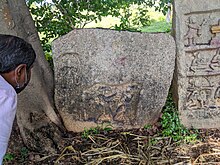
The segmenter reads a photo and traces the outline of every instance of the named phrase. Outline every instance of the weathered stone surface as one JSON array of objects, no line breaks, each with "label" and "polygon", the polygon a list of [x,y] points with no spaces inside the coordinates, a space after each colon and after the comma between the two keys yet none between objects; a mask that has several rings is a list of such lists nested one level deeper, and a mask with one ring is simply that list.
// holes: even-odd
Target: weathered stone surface
[{"label": "weathered stone surface", "polygon": [[183,124],[188,127],[203,128],[213,128],[220,127],[220,60],[220,8],[220,0],[206,1],[208,0],[175,0],[174,3],[174,22],[173,20],[175,37],[177,48],[177,60],[174,79],[174,92],[177,99],[178,107],[180,113],[180,117]]},{"label": "weathered stone surface", "polygon": [[110,122],[114,128],[131,128],[143,126],[148,123],[151,123],[157,120],[166,99],[170,85],[174,69],[175,53],[175,44],[173,38],[167,34],[155,34],[139,33],[98,29],[81,29],[73,31],[66,35],[59,38],[53,42],[52,46],[54,59],[55,75],[55,99],[56,105],[67,129],[71,131],[83,131],[85,127],[89,128],[102,123]]}]

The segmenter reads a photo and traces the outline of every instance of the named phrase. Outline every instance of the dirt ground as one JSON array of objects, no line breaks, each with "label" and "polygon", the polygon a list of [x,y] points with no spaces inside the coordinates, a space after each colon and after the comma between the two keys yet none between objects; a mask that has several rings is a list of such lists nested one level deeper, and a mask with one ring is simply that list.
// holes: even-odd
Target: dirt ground
[{"label": "dirt ground", "polygon": [[73,138],[67,139],[67,144],[63,148],[63,150],[51,155],[45,155],[28,150],[26,146],[23,144],[18,127],[15,122],[11,137],[7,154],[5,165],[13,165],[20,164],[24,165],[39,164],[63,164],[68,165],[75,164],[79,165],[83,164],[94,165],[100,164],[105,165],[135,164],[142,165],[152,165],[156,164],[161,165],[171,164],[180,165],[201,165],[210,164],[214,165],[220,164],[220,131],[217,129],[203,130],[199,130],[199,140],[193,143],[179,142],[175,142],[169,137],[163,137],[159,134],[157,129],[152,130],[140,129],[136,129],[130,130],[101,132],[94,134],[87,134],[86,136],[82,134],[75,134]]}]

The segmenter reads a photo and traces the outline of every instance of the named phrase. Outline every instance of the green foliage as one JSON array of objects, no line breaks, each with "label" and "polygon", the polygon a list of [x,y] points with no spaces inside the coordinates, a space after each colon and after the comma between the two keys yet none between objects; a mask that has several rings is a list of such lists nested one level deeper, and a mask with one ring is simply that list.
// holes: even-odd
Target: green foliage
[{"label": "green foliage", "polygon": [[166,103],[165,107],[163,109],[163,113],[162,118],[160,122],[162,126],[162,135],[165,136],[172,137],[174,141],[184,140],[184,141],[188,142],[196,140],[198,137],[198,133],[197,135],[196,130],[193,131],[186,128],[181,124],[179,117],[178,112],[172,99],[172,96],[170,92],[169,94]]},{"label": "green foliage", "polygon": [[[51,54],[51,48],[50,43],[53,39],[66,34],[72,30],[76,28],[84,28],[88,23],[96,21],[96,23],[100,21],[107,16],[111,16],[119,19],[120,23],[112,27],[113,29],[120,30],[138,31],[137,29],[144,26],[149,25],[150,21],[148,14],[148,8],[154,6],[156,10],[166,12],[168,8],[167,4],[170,0],[160,0],[157,5],[157,0],[93,0],[52,0],[52,3],[49,3],[45,0],[26,0],[29,7],[36,25],[37,29],[41,36],[41,43],[43,47],[45,53]],[[51,63],[51,56],[46,55],[48,56]],[[132,7],[135,7],[135,10],[132,10]]]},{"label": "green foliage", "polygon": [[[22,147],[20,150],[20,151],[16,157],[19,157],[19,163],[21,163],[25,161],[27,159],[28,155],[28,149],[26,147]],[[3,160],[5,162],[9,162],[15,160],[15,154],[11,153],[6,153]]]},{"label": "green foliage", "polygon": [[150,129],[152,128],[152,125],[148,124],[146,125],[144,125],[144,129],[147,129],[145,130]]},{"label": "green foliage", "polygon": [[158,11],[160,11],[165,15],[167,11],[171,6],[170,7],[169,2],[170,4],[174,1],[172,0],[160,0],[159,3],[159,5],[154,7],[156,8],[155,9]]},{"label": "green foliage", "polygon": [[95,127],[96,128],[88,128],[90,129],[84,128],[84,130],[82,134],[82,138],[86,139],[90,138],[88,137],[95,134],[99,134],[100,132],[99,128]]},{"label": "green foliage", "polygon": [[165,32],[167,33],[171,31],[171,23],[169,23],[164,20],[160,21],[156,21],[151,23],[150,26],[143,27],[141,30],[143,32]]},{"label": "green foliage", "polygon": [[90,129],[84,128],[84,131],[82,133],[82,138],[86,139],[90,138],[88,137],[96,134],[100,134],[102,132],[106,133],[110,131],[112,131],[112,125],[109,123],[104,123],[101,125],[96,126],[98,127],[92,128],[88,128]]},{"label": "green foliage", "polygon": [[26,161],[26,159],[28,156],[28,149],[26,147],[22,147],[20,150],[20,154],[21,158],[20,156],[20,160],[22,163],[25,159]]},{"label": "green foliage", "polygon": [[10,153],[6,153],[3,159],[4,162],[12,161],[15,157],[14,154]]},{"label": "green foliage", "polygon": [[48,61],[51,68],[53,69],[54,68],[52,54],[50,50],[49,51],[45,51],[45,57],[47,61]]}]

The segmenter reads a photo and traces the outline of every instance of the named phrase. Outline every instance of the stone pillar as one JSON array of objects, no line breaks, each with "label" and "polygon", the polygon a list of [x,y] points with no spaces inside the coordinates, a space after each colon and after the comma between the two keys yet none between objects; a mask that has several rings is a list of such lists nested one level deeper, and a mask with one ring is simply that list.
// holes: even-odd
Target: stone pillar
[{"label": "stone pillar", "polygon": [[188,127],[201,128],[216,128],[220,127],[220,34],[220,0],[174,0],[174,13],[173,20],[174,32],[177,48],[177,53],[175,73],[173,84],[173,88],[174,94],[178,107],[180,113],[180,117],[183,124]]}]

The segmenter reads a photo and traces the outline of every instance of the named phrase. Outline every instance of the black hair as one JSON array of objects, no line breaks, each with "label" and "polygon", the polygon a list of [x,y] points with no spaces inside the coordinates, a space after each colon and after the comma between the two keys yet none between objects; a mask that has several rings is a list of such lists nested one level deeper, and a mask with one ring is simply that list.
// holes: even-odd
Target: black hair
[{"label": "black hair", "polygon": [[36,55],[34,50],[31,45],[22,39],[18,37],[10,35],[0,34],[0,73],[7,73],[13,70],[18,66],[21,64],[25,64],[27,65],[27,69],[28,71],[36,59]]}]

